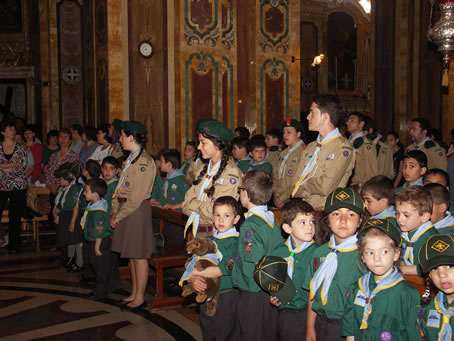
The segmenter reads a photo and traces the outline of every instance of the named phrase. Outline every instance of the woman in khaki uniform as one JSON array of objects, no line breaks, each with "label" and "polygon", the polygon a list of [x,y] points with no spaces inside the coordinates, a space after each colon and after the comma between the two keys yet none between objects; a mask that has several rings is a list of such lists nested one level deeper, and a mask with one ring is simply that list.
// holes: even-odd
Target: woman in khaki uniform
[{"label": "woman in khaki uniform", "polygon": [[130,152],[123,170],[112,200],[112,213],[110,223],[114,229],[112,244],[112,251],[120,253],[121,258],[130,258],[130,267],[132,282],[131,295],[122,301],[122,311],[131,311],[146,306],[144,295],[147,283],[149,270],[148,260],[155,248],[151,223],[152,215],[151,208],[148,201],[152,191],[156,172],[155,163],[151,156],[144,149],[147,131],[143,125],[136,121],[124,121],[122,125],[120,141],[124,150]]},{"label": "woman in khaki uniform", "polygon": [[206,119],[199,121],[197,127],[198,137],[199,143],[198,148],[201,152],[202,158],[210,160],[204,166],[197,169],[195,180],[190,188],[186,193],[183,205],[183,213],[189,216],[186,226],[185,231],[191,226],[194,237],[199,232],[211,234],[213,230],[212,214],[214,201],[219,197],[224,196],[231,196],[238,200],[239,195],[238,191],[241,181],[242,173],[238,167],[230,159],[230,147],[229,143],[233,138],[233,133],[223,124],[213,119]]}]

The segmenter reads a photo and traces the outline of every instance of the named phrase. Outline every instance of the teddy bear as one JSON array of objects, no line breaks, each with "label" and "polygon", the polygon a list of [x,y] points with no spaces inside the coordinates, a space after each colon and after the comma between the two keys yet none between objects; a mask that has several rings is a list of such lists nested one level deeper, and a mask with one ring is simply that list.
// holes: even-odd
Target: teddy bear
[{"label": "teddy bear", "polygon": [[[180,284],[190,276],[190,274],[194,268],[200,272],[210,267],[216,266],[219,264],[219,260],[216,254],[217,248],[215,242],[208,238],[204,237],[195,237],[187,243],[186,249],[188,253],[192,254],[192,257],[187,260],[185,266],[185,272],[182,277]],[[220,277],[204,277],[207,286],[206,290],[197,294],[196,299],[197,304],[207,301],[207,315],[211,317],[215,315],[217,303],[219,295]],[[183,286],[182,296],[186,297],[192,294],[194,290],[189,282]]]}]

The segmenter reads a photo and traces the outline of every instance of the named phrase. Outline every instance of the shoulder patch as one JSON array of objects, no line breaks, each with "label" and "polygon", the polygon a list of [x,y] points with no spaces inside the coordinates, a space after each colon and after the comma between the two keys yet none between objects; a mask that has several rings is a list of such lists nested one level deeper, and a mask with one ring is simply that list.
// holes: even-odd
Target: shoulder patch
[{"label": "shoulder patch", "polygon": [[362,138],[357,138],[353,143],[353,147],[356,149],[360,148],[363,144],[364,143],[364,139]]},{"label": "shoulder patch", "polygon": [[378,134],[375,132],[371,133],[370,133],[366,135],[367,138],[371,140],[375,140],[373,139],[377,138]]},{"label": "shoulder patch", "polygon": [[431,148],[436,147],[436,144],[432,141],[426,141],[424,144],[424,148],[428,149]]},{"label": "shoulder patch", "polygon": [[349,146],[342,146],[342,149],[347,149],[345,150],[353,151],[353,148]]},{"label": "shoulder patch", "polygon": [[386,136],[382,136],[380,139],[380,141],[384,143],[387,142]]}]

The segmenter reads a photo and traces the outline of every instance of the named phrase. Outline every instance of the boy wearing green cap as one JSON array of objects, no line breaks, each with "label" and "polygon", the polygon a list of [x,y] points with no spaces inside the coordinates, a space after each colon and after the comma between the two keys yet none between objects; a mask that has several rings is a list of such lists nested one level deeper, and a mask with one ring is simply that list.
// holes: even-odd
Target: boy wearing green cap
[{"label": "boy wearing green cap", "polygon": [[303,128],[301,122],[294,119],[287,119],[281,124],[281,129],[283,133],[283,140],[287,148],[280,153],[279,162],[278,166],[273,171],[273,178],[274,185],[273,189],[274,193],[274,203],[276,207],[281,208],[286,200],[290,198],[294,186],[298,179],[296,173],[301,158],[306,146],[301,139],[301,136]]},{"label": "boy wearing green cap", "polygon": [[418,313],[418,324],[425,340],[451,340],[454,321],[452,317],[454,314],[454,242],[452,235],[441,234],[429,237],[419,251],[420,266],[421,270],[439,291],[435,296],[431,298],[429,304],[422,308]]},{"label": "boy wearing green cap", "polygon": [[421,186],[411,186],[397,194],[395,201],[396,203],[396,216],[397,222],[402,232],[403,242],[402,246],[404,251],[403,258],[403,262],[399,266],[400,271],[405,275],[420,275],[418,252],[421,247],[424,243],[431,235],[438,234],[438,232],[430,220],[432,211],[432,198],[430,192],[425,188]]},{"label": "boy wearing green cap", "polygon": [[342,323],[342,333],[348,340],[417,340],[419,336],[415,328],[415,318],[410,318],[419,302],[420,297],[418,291],[406,281],[395,265],[400,257],[400,248],[403,241],[399,230],[392,222],[386,219],[369,219],[358,234],[358,246],[362,261],[369,271],[353,284],[349,294]]},{"label": "boy wearing green cap", "polygon": [[296,289],[296,293],[292,300],[288,302],[281,302],[271,294],[270,302],[279,307],[279,341],[292,341],[301,339],[305,337],[306,333],[307,306],[308,302],[309,292],[303,289],[303,280],[306,273],[305,269],[312,259],[313,253],[317,246],[313,239],[315,232],[315,220],[314,215],[315,211],[311,205],[304,201],[298,200],[293,200],[284,204],[281,210],[281,214],[280,219],[282,228],[288,236],[287,240],[274,250],[272,255],[282,257],[287,261],[287,271]]},{"label": "boy wearing green cap", "polygon": [[269,303],[269,295],[262,290],[255,281],[253,275],[256,264],[263,256],[270,255],[275,248],[282,243],[282,239],[279,228],[274,219],[274,214],[267,209],[267,204],[271,198],[273,181],[270,175],[262,171],[252,170],[244,175],[240,189],[240,199],[242,204],[248,211],[245,215],[246,219],[240,228],[240,233],[236,258],[232,273],[232,282],[234,287],[238,288],[240,292],[238,300],[238,319],[240,327],[242,340],[275,340],[277,336],[278,310]]},{"label": "boy wearing green cap", "polygon": [[303,284],[303,288],[310,291],[310,297],[308,305],[306,340],[340,340],[342,332],[342,319],[350,288],[353,283],[360,277],[361,273],[357,266],[358,253],[357,240],[357,232],[363,220],[364,207],[363,202],[359,193],[350,188],[338,188],[326,197],[325,214],[321,220],[320,237],[324,234],[329,237],[329,241],[317,248],[314,252],[312,259],[307,268]]}]

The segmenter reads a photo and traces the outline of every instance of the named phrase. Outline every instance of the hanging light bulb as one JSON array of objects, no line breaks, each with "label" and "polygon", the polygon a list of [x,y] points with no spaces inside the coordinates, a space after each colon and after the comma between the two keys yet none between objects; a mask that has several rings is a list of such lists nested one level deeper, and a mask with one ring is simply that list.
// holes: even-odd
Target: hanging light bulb
[{"label": "hanging light bulb", "polygon": [[[438,51],[442,56],[444,73],[443,73],[442,86],[448,86],[448,73],[450,57],[451,54],[454,50],[454,0],[439,0],[440,16],[439,21],[432,26],[430,24],[427,34],[427,39],[438,46]],[[434,0],[432,0],[432,8],[433,10]],[[431,12],[431,18],[432,16],[432,10]]]}]

